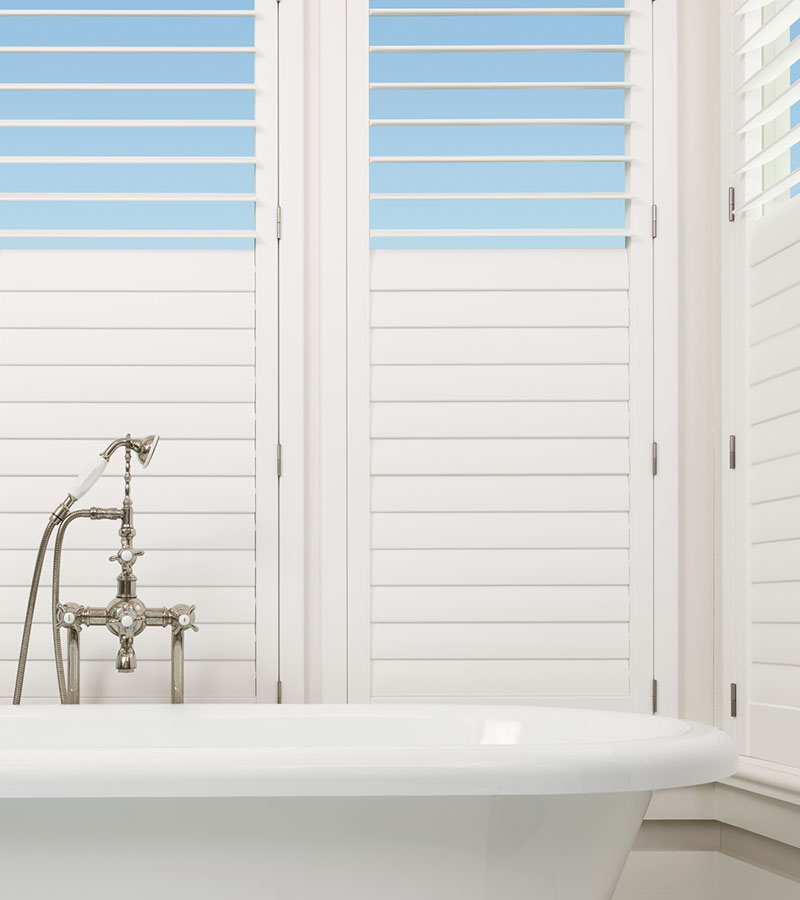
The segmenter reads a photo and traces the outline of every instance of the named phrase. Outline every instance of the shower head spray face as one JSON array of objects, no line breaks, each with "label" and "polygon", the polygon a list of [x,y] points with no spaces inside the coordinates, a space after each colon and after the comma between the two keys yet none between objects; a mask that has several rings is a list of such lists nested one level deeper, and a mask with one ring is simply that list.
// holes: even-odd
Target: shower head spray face
[{"label": "shower head spray face", "polygon": [[147,437],[141,440],[137,449],[137,456],[143,468],[147,468],[151,461],[159,441],[159,435],[155,434]]}]

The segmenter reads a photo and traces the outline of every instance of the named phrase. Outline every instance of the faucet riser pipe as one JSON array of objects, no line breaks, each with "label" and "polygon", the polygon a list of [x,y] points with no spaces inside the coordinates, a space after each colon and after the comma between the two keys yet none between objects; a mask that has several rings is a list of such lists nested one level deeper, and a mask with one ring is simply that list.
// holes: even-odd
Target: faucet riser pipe
[{"label": "faucet riser pipe", "polygon": [[184,633],[183,629],[175,629],[172,633],[171,664],[171,702],[174,704],[183,704],[184,700]]},{"label": "faucet riser pipe", "polygon": [[76,628],[69,628],[68,633],[67,660],[67,676],[68,680],[67,689],[67,704],[80,704],[80,631]]}]

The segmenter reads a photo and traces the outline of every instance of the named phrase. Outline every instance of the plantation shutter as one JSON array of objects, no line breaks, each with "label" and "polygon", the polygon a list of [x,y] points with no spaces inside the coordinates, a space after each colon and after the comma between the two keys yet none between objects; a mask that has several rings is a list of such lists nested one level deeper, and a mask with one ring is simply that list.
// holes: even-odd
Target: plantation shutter
[{"label": "plantation shutter", "polygon": [[350,10],[348,99],[349,229],[349,694],[350,700],[534,702],[650,711],[652,668],[652,370],[651,3],[535,4],[486,9],[474,4],[373,2]]},{"label": "plantation shutter", "polygon": [[[138,545],[147,552],[136,565],[141,600],[150,606],[196,603],[199,632],[186,637],[187,700],[244,700],[258,697],[257,670],[274,698],[277,639],[275,450],[276,435],[276,243],[275,239],[277,3],[256,11],[252,0],[177,0],[165,10],[143,0],[95,2],[75,6],[56,1],[47,9],[0,9],[0,678],[0,695],[10,696],[35,549],[47,515],[64,495],[75,474],[114,437],[160,432],[162,440],[150,469],[132,473]],[[86,700],[168,700],[170,692],[169,633],[149,628],[136,642],[139,665],[135,675],[121,679],[114,670],[115,642],[105,630],[94,627],[83,635],[83,695]],[[63,567],[64,600],[103,607],[114,597],[114,566],[106,560],[118,543],[115,524],[76,524],[70,531]],[[57,696],[48,626],[50,565],[47,560],[27,671],[25,700]],[[120,455],[86,502],[119,507],[122,488]],[[256,665],[256,573],[260,606],[258,630],[263,659]],[[266,474],[256,482],[258,447]],[[255,524],[262,535],[256,555]]]},{"label": "plantation shutter", "polygon": [[747,3],[735,14],[734,29],[738,61],[734,68],[734,81],[739,88],[736,130],[737,195],[745,197],[737,208],[735,240],[743,250],[741,270],[737,271],[740,303],[737,337],[737,487],[740,528],[737,535],[738,651],[736,665],[739,731],[744,754],[784,765],[800,766],[800,605],[798,601],[800,533],[798,496],[800,492],[800,404],[797,399],[800,361],[800,204],[796,197],[800,190],[800,3]]}]

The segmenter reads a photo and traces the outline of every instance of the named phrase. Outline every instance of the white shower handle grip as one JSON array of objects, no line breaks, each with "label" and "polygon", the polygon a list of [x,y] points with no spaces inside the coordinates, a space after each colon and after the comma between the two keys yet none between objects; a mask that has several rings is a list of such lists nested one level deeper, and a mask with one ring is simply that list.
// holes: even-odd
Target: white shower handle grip
[{"label": "white shower handle grip", "polygon": [[91,488],[103,474],[109,461],[101,456],[97,461],[92,463],[84,472],[77,477],[70,489],[70,494],[77,500],[81,499]]}]

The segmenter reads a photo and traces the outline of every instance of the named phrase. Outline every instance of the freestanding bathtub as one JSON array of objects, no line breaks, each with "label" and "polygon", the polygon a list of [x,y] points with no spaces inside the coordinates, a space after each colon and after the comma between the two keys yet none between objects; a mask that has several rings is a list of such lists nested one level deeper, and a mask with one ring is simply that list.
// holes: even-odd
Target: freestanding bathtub
[{"label": "freestanding bathtub", "polygon": [[734,773],[737,758],[728,736],[712,728],[667,718],[551,708],[444,706],[26,706],[0,709],[0,876],[3,896],[11,898],[153,898],[310,900],[609,900],[654,790],[714,781]]}]

